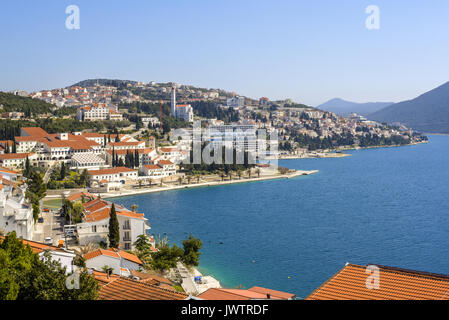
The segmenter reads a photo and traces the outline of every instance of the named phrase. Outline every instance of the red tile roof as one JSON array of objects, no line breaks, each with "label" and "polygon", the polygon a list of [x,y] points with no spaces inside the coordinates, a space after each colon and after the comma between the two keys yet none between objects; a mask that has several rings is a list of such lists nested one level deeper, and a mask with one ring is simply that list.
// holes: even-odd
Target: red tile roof
[{"label": "red tile roof", "polygon": [[372,272],[367,271],[367,266],[363,266],[351,264],[348,264],[308,296],[306,300],[449,300],[449,276],[396,268],[381,266],[377,266],[379,269],[379,289],[369,289],[366,282],[373,284],[369,278]]},{"label": "red tile roof", "polygon": [[188,298],[186,294],[172,290],[162,288],[146,283],[121,277],[116,279],[101,287],[98,298],[100,300],[184,300]]},{"label": "red tile roof", "polygon": [[143,264],[141,260],[136,256],[132,254],[128,253],[124,251],[113,249],[112,248],[106,250],[102,249],[98,249],[94,251],[88,253],[84,255],[83,256],[86,261],[97,257],[103,255],[111,257],[118,259],[122,258],[129,261],[142,265]]},{"label": "red tile roof", "polygon": [[0,160],[13,159],[26,159],[26,157],[29,157],[35,154],[36,153],[10,153],[8,154],[0,154]]},{"label": "red tile roof", "polygon": [[205,300],[247,300],[264,299],[268,299],[268,294],[270,294],[269,299],[276,300],[296,299],[296,295],[288,293],[275,290],[268,289],[260,287],[254,287],[248,290],[238,289],[230,289],[212,288],[199,295],[198,297]]},{"label": "red tile roof", "polygon": [[44,137],[48,135],[48,134],[46,131],[39,127],[26,127],[21,129],[29,135],[29,136],[40,137]]},{"label": "red tile roof", "polygon": [[88,171],[89,175],[99,175],[118,174],[124,172],[136,172],[137,170],[132,169],[124,167],[116,167],[114,168],[102,169],[98,170],[94,170]]}]

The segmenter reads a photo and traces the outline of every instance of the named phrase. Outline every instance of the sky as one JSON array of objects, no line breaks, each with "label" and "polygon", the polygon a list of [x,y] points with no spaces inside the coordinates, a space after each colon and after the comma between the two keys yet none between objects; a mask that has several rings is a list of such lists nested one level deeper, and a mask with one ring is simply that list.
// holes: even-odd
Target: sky
[{"label": "sky", "polygon": [[[96,78],[109,78],[141,81],[174,82],[208,88],[220,88],[253,98],[266,96],[273,100],[289,98],[299,102],[314,106],[336,97],[357,102],[389,101],[394,102],[411,99],[449,80],[449,0],[370,0],[313,0],[134,0],[130,1],[108,0],[2,0],[0,4],[0,91],[19,90],[33,91],[65,87],[82,80]],[[66,8],[70,5],[77,5],[80,11],[80,29],[72,30],[66,29]],[[379,29],[366,29],[366,9],[370,4],[379,7]]]}]

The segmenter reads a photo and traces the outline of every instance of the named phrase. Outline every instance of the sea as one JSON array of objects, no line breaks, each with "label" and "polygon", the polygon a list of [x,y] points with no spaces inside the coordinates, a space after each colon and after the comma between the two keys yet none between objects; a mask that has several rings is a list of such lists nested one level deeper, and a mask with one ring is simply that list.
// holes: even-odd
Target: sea
[{"label": "sea", "polygon": [[190,189],[115,198],[114,201],[129,207],[138,204],[138,212],[143,212],[151,225],[151,233],[158,237],[167,236],[170,242],[180,245],[191,234],[203,241],[199,270],[205,275],[212,275],[226,288],[247,288],[258,286],[294,293],[299,299],[304,298],[348,263],[365,265],[374,264],[445,274],[449,274],[449,136],[431,135],[428,143],[410,146],[348,151],[351,157],[339,158],[282,160],[280,166],[303,170],[320,170],[317,174],[294,178]]}]

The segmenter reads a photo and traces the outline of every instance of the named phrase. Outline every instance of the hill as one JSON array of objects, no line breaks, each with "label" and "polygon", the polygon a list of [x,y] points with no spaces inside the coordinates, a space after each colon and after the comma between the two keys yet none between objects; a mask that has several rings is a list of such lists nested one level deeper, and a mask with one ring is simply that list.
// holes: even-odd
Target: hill
[{"label": "hill", "polygon": [[27,97],[18,96],[10,93],[0,92],[0,110],[3,112],[24,112],[26,116],[30,117],[32,115],[46,114],[52,112],[52,110],[55,106],[44,101]]},{"label": "hill", "polygon": [[367,116],[369,119],[380,122],[393,123],[398,122],[416,130],[427,133],[449,133],[449,82],[421,95],[415,99],[394,104]]},{"label": "hill", "polygon": [[392,102],[376,102],[360,103],[352,102],[337,98],[335,98],[324,103],[316,107],[318,109],[335,113],[341,116],[347,116],[352,113],[356,113],[363,116],[367,116],[369,114],[373,113],[386,107],[394,103]]}]

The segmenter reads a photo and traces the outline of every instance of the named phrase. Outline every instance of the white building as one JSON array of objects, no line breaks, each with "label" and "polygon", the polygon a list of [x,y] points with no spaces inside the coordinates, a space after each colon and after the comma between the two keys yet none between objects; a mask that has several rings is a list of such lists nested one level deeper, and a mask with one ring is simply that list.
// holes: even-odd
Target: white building
[{"label": "white building", "polygon": [[102,249],[99,249],[83,255],[86,263],[86,267],[89,269],[93,269],[98,271],[102,271],[106,267],[112,269],[112,273],[122,276],[129,276],[131,270],[137,271],[142,269],[143,265],[141,261],[138,257],[134,255],[121,250],[111,249],[106,250]]},{"label": "white building", "polygon": [[92,170],[88,171],[90,184],[95,181],[98,182],[104,181],[111,182],[120,182],[123,184],[130,180],[136,180],[138,176],[138,171],[136,170],[124,167],[115,167],[111,168],[96,170]]},{"label": "white building", "polygon": [[[112,203],[101,199],[96,199],[83,204],[84,208],[84,215],[83,222],[77,225],[77,234],[79,242],[82,245],[92,242],[97,243],[103,242],[108,244],[109,225],[109,221]],[[119,205],[115,204],[116,212],[119,224],[120,234],[120,248],[124,250],[133,250],[135,241],[139,235],[146,235],[150,227],[148,221],[142,213],[137,213],[129,210]]]},{"label": "white building", "polygon": [[24,191],[16,186],[14,183],[2,178],[0,186],[0,228],[4,233],[8,233],[14,231],[16,232],[17,236],[26,239],[32,239],[34,230],[34,219],[31,205],[26,202],[24,195]]}]

